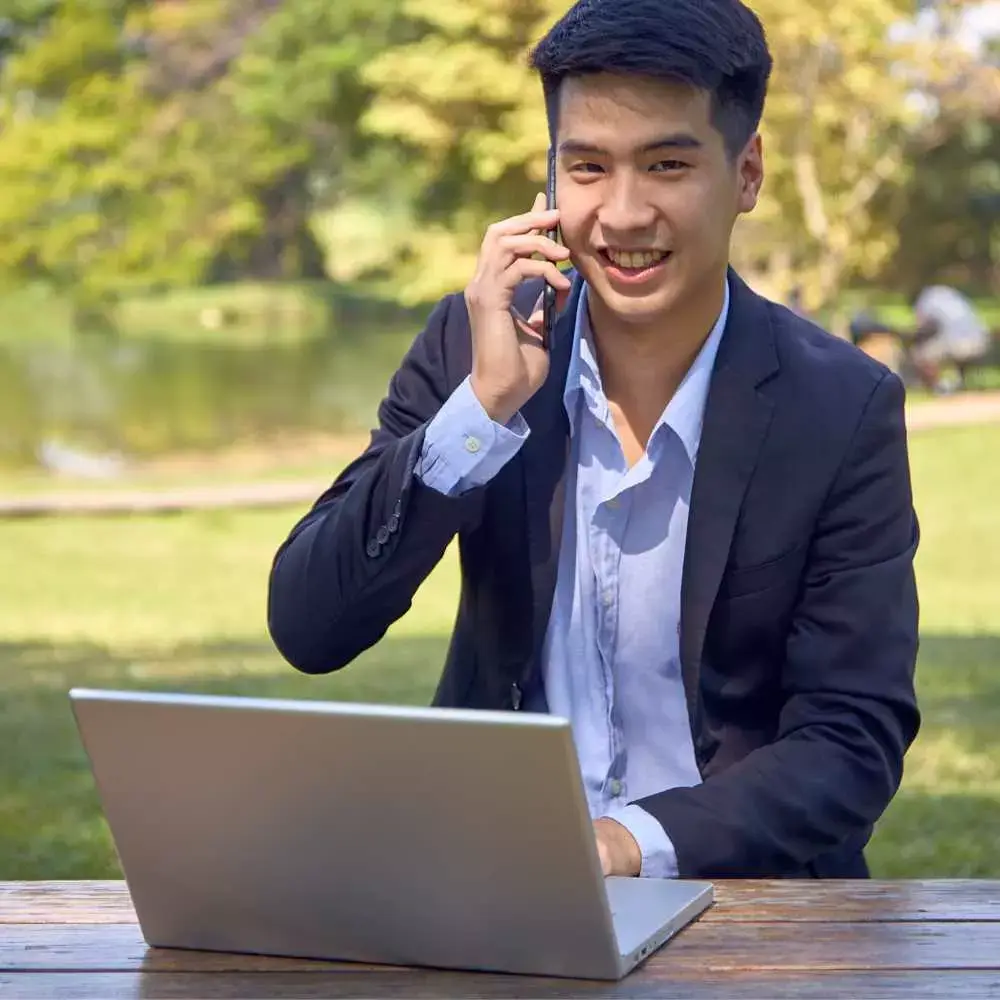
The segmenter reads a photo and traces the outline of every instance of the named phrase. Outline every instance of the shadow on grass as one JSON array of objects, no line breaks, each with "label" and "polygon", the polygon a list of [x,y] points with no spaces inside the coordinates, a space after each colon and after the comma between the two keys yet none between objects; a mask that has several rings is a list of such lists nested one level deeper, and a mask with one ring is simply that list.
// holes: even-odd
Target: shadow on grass
[{"label": "shadow on grass", "polygon": [[316,677],[303,675],[284,663],[269,642],[224,641],[180,646],[170,650],[110,650],[94,644],[0,643],[0,849],[0,880],[120,877],[120,873],[72,715],[68,694],[71,687],[100,687],[283,698],[428,704],[446,655],[447,637],[388,637],[338,674]]},{"label": "shadow on grass", "polygon": [[[172,649],[109,649],[90,644],[0,643],[0,879],[116,878],[120,875],[66,695],[75,686],[413,704],[428,704],[444,660],[447,636],[389,636],[340,674],[307,678],[283,662],[265,637],[258,641],[222,641],[178,646]],[[869,852],[874,875],[885,877],[1000,877],[1000,636],[924,636],[918,673],[924,725],[908,762],[905,783],[880,824]]]}]

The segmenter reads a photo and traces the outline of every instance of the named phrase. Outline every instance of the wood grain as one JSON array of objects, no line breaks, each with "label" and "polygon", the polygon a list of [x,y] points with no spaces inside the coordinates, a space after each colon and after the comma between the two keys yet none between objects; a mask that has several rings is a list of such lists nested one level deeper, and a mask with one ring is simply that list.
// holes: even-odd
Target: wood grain
[{"label": "wood grain", "polygon": [[695,1000],[714,998],[1000,997],[1000,881],[938,881],[920,882],[852,882],[734,881],[717,883],[717,905],[619,984],[334,963],[296,959],[147,948],[143,940],[124,883],[0,883],[0,995],[6,1000],[117,998],[121,997],[306,998],[352,996],[417,997],[683,997]]},{"label": "wood grain", "polygon": [[[1000,881],[976,880],[943,880],[884,882],[857,880],[803,882],[786,880],[717,881],[716,904],[701,918],[703,922],[772,921],[821,923],[840,922],[951,921],[963,922],[1000,921]],[[0,924],[64,924],[133,923],[136,918],[124,881],[98,882],[38,882],[0,883]]]},{"label": "wood grain", "polygon": [[856,1000],[860,998],[919,998],[923,1000],[976,1000],[1000,996],[1000,973],[947,970],[939,971],[858,974],[821,972],[804,974],[756,973],[687,977],[678,975],[666,982],[628,976],[620,984],[456,973],[418,973],[390,971],[373,974],[287,973],[239,974],[177,973],[97,973],[84,977],[59,973],[13,975],[0,973],[0,995],[6,1000],[122,1000],[135,998],[227,1000],[244,997],[248,1000],[323,1000],[327,998],[376,996],[388,998],[438,1000],[443,997],[484,998],[530,997],[535,998],[628,998],[634,1000],[780,1000],[787,997],[808,1000]]},{"label": "wood grain", "polygon": [[[825,925],[777,922],[697,923],[686,929],[649,961],[641,974],[668,977],[673,973],[724,972],[743,970],[890,970],[959,968],[1000,970],[1000,923],[922,923],[833,923]],[[136,925],[7,925],[0,937],[0,971],[157,971],[196,972],[219,971],[308,971],[317,967],[309,960],[147,948]],[[335,963],[321,963],[329,967],[342,967]]]}]

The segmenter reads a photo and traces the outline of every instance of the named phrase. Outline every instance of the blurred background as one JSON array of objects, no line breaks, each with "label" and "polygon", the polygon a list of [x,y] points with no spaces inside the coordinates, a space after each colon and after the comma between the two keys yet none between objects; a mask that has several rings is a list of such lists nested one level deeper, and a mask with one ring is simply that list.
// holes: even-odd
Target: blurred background
[{"label": "blurred background", "polygon": [[[437,678],[455,609],[457,563],[450,551],[387,638],[339,677],[303,678],[281,661],[266,637],[264,608],[269,561],[296,518],[365,443],[388,378],[437,297],[465,286],[485,226],[526,208],[543,184],[547,136],[538,84],[526,67],[525,52],[569,2],[546,0],[0,0],[0,879],[117,877],[119,872],[65,695],[75,685],[425,703]],[[767,30],[777,64],[764,123],[767,175],[762,206],[737,229],[734,262],[748,282],[887,361],[907,380],[914,488],[923,534],[918,563],[923,608],[919,686],[925,721],[901,789],[871,844],[872,871],[878,876],[1000,876],[1000,182],[1000,1],[751,0]],[[929,383],[912,362],[913,297],[933,285],[954,287],[994,338],[968,365]]]}]

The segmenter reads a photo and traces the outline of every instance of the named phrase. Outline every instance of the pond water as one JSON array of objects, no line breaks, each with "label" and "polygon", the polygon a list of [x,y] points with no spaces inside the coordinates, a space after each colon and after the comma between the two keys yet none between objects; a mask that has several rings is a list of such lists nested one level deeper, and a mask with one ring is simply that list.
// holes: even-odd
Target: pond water
[{"label": "pond water", "polygon": [[203,341],[82,335],[66,343],[0,344],[0,465],[9,466],[37,465],[60,453],[116,454],[135,459],[181,450],[222,448],[231,443],[296,431],[366,430],[374,424],[375,410],[390,377],[419,326],[387,332],[384,326],[369,330],[355,326],[350,337],[319,335],[291,343],[231,346]]}]

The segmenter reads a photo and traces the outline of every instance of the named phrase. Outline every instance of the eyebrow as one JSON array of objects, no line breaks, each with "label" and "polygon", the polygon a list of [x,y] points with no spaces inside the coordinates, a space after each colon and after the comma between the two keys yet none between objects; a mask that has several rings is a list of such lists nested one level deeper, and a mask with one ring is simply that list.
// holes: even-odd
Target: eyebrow
[{"label": "eyebrow", "polygon": [[[645,153],[657,151],[663,149],[700,149],[704,144],[693,135],[689,133],[680,132],[663,136],[638,148],[636,153]],[[559,144],[559,152],[580,155],[592,154],[607,155],[607,150],[595,144],[579,140],[569,139]]]}]

